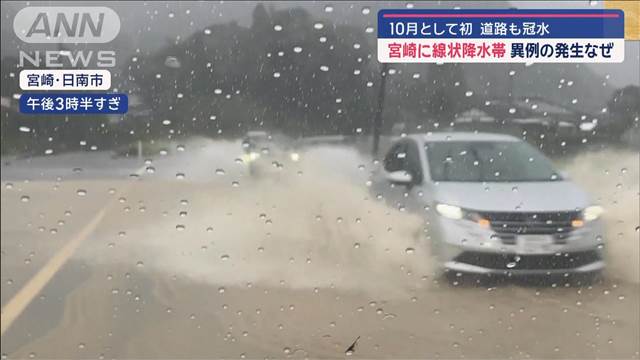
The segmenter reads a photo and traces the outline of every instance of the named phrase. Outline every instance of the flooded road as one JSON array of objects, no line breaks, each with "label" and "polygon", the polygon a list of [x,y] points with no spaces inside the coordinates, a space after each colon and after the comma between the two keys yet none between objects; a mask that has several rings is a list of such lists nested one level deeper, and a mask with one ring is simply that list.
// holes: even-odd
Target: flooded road
[{"label": "flooded road", "polygon": [[[106,158],[76,165],[72,156],[48,162],[58,173],[41,165],[30,171],[24,161],[17,160],[2,168],[2,358],[334,358],[346,356],[364,358],[493,358],[497,357],[570,358],[640,358],[640,286],[638,277],[639,153],[623,150],[586,153],[558,163],[606,209],[608,267],[603,280],[584,287],[559,279],[537,282],[509,280],[483,283],[446,281],[436,270],[423,235],[425,225],[418,215],[391,208],[367,191],[367,176],[374,166],[372,160],[347,147],[319,147],[300,153],[301,161],[259,178],[250,177],[242,160],[240,143],[197,140],[171,147],[167,156],[153,156],[150,162]],[[27,299],[29,305],[16,313],[15,299]],[[33,278],[44,278],[43,288],[33,287]],[[17,317],[6,327],[7,308]],[[119,169],[106,174],[104,167]]]}]

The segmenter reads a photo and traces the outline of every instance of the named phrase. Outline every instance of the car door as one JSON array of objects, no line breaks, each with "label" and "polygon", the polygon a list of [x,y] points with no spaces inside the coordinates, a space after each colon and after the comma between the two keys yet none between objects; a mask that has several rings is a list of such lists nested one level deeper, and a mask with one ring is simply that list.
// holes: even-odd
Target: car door
[{"label": "car door", "polygon": [[[383,162],[383,170],[381,174],[381,180],[377,185],[376,189],[378,198],[382,197],[389,206],[406,211],[421,211],[424,207],[419,198],[423,195],[422,186],[424,174],[423,168],[418,146],[414,140],[410,139],[403,139],[392,146],[385,156]],[[395,183],[389,179],[389,174],[398,171],[406,172],[412,176],[412,182],[407,184]]]},{"label": "car door", "polygon": [[403,187],[405,188],[403,195],[402,203],[406,210],[418,213],[424,213],[426,204],[425,189],[425,170],[423,166],[422,156],[420,152],[420,148],[416,141],[411,139],[405,143],[404,151],[406,152],[405,170],[412,175],[413,182]]},{"label": "car door", "polygon": [[413,175],[414,183],[406,189],[406,196],[401,200],[406,211],[418,215],[424,221],[424,225],[422,237],[427,241],[431,254],[435,255],[439,253],[439,242],[434,240],[438,239],[438,235],[433,231],[432,222],[436,214],[434,210],[434,201],[436,188],[431,178],[428,165],[429,161],[424,144],[419,141],[410,141],[407,146],[407,161],[408,171]]},{"label": "car door", "polygon": [[407,153],[406,151],[407,145],[406,141],[402,140],[392,145],[385,155],[382,162],[381,167],[372,178],[371,191],[376,199],[383,201],[390,206],[397,208],[399,207],[406,191],[406,186],[399,184],[392,183],[389,179],[389,174],[396,171],[404,171],[407,167]]}]

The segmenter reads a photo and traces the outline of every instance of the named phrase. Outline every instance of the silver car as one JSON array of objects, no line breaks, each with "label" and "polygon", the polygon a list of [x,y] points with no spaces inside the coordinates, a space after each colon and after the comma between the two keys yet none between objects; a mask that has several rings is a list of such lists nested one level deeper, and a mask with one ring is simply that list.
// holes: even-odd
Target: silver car
[{"label": "silver car", "polygon": [[584,273],[590,276],[599,274],[605,266],[604,258],[603,227],[599,219],[604,209],[590,202],[588,196],[575,184],[559,173],[544,155],[526,142],[511,136],[486,133],[467,133],[451,132],[404,136],[393,144],[383,160],[383,169],[373,176],[372,186],[378,197],[382,196],[399,208],[422,214],[426,221],[425,231],[434,255],[445,272],[457,274],[463,273],[519,275]]}]

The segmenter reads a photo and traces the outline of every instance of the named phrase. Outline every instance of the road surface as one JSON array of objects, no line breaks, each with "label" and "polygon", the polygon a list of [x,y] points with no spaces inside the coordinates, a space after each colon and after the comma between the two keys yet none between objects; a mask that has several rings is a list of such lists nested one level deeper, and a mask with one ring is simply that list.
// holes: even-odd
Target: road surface
[{"label": "road surface", "polygon": [[435,274],[421,233],[423,225],[419,217],[387,207],[367,192],[366,177],[373,161],[346,148],[324,148],[305,153],[293,172],[287,166],[264,179],[250,179],[242,162],[239,143],[198,139],[172,146],[168,154],[139,159],[114,158],[102,152],[2,160],[2,358],[319,358],[524,358],[640,358],[640,287],[638,279],[638,153],[612,151],[581,155],[564,163],[564,167],[607,208],[609,268],[603,282],[581,287],[559,278],[547,281],[448,282]]}]

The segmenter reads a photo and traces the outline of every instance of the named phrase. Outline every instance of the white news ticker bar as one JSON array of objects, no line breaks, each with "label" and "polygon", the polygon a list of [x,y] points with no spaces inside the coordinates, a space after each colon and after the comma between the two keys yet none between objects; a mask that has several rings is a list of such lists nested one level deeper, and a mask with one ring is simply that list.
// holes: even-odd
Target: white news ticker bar
[{"label": "white news ticker bar", "polygon": [[[377,41],[378,51],[378,61],[382,63],[619,63],[624,61],[624,39],[422,39],[418,38],[414,39],[394,39],[382,38]],[[465,43],[475,43],[477,51],[479,45],[483,43],[489,45],[497,42],[501,42],[505,44],[505,54],[503,58],[485,57],[464,58],[460,57],[450,58],[448,56],[440,58],[427,57],[417,58],[409,57],[389,58],[389,43],[414,43],[417,45],[429,45],[429,54],[434,43],[443,43],[447,45],[454,42]],[[584,46],[588,43],[599,46],[599,45],[613,43],[610,59],[599,56],[590,58],[585,55],[583,58],[555,58],[555,44],[560,42],[567,43],[569,46],[574,43],[578,43]],[[548,43],[554,47],[554,56],[547,58],[548,57],[528,58],[510,57],[512,43],[527,43],[536,42],[541,46]],[[402,54],[402,47],[399,52]]]},{"label": "white news ticker bar", "polygon": [[[21,70],[19,77],[21,90],[45,91],[50,90],[69,90],[73,91],[84,90],[90,91],[93,90],[109,90],[111,86],[111,75],[109,70],[101,69],[94,70],[90,69],[33,69],[29,70]],[[39,86],[29,86],[29,79],[28,75],[37,75],[39,79],[48,74],[53,75],[53,86],[41,85],[40,79],[38,82]],[[63,74],[73,74],[73,86],[63,86]],[[76,84],[76,75],[87,75],[88,79],[88,85],[86,86]],[[98,85],[92,84],[91,75],[102,75],[102,84]]]}]

